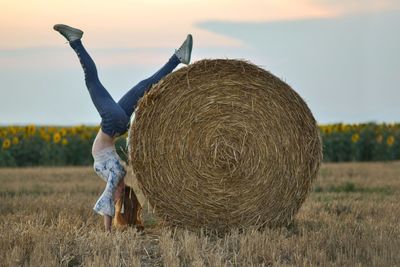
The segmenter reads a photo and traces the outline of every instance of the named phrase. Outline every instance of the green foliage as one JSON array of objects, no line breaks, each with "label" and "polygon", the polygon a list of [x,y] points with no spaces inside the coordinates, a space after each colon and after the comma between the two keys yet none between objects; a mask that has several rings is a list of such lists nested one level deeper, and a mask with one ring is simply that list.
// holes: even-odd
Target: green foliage
[{"label": "green foliage", "polygon": [[[39,166],[91,165],[93,161],[91,154],[91,148],[95,137],[100,127],[77,126],[73,127],[54,127],[50,126],[42,127],[38,127],[31,125],[22,127],[18,126],[0,127],[0,167]],[[123,149],[127,145],[124,136],[117,140],[117,151],[123,159],[126,159],[125,153]]]},{"label": "green foliage", "polygon": [[343,182],[345,183],[334,185],[332,185],[325,187],[318,185],[313,189],[313,192],[318,193],[328,192],[329,193],[379,193],[385,195],[389,195],[393,193],[393,190],[389,187],[388,186],[384,187],[369,187],[357,185],[352,182]]},{"label": "green foliage", "polygon": [[[93,161],[91,154],[91,146],[99,127],[78,126],[70,127],[37,126],[30,125],[28,126],[16,126],[0,127],[0,167],[33,166],[91,165]],[[400,159],[400,124],[377,124],[373,123],[363,124],[340,124],[320,125],[320,131],[323,143],[324,162],[359,161],[387,161]],[[116,146],[118,152],[122,159],[127,160],[126,135],[118,139]]]},{"label": "green foliage", "polygon": [[336,124],[320,126],[321,135],[323,142],[323,146],[324,162],[361,161],[381,161],[396,160],[400,159],[400,124],[378,124],[374,123],[362,124],[353,124],[349,125],[338,123],[340,124]]}]

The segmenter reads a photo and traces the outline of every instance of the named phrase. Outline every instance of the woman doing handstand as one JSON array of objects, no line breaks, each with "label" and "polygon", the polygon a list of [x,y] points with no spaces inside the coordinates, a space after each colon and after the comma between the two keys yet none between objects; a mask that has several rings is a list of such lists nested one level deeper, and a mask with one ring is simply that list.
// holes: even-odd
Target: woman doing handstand
[{"label": "woman doing handstand", "polygon": [[192,36],[189,34],[184,42],[174,53],[165,65],[150,77],[140,82],[126,93],[118,102],[115,102],[111,96],[99,80],[96,67],[94,62],[83,46],[81,40],[84,31],[62,24],[56,24],[53,28],[66,38],[73,49],[76,53],[79,59],[84,71],[86,85],[93,103],[101,117],[101,126],[92,146],[92,155],[94,159],[94,170],[106,183],[105,189],[93,208],[95,212],[104,216],[104,223],[106,230],[111,230],[111,220],[115,213],[114,200],[114,195],[118,186],[123,184],[123,179],[126,175],[126,171],[115,149],[115,142],[117,138],[127,132],[132,114],[138,101],[151,86],[159,81],[165,76],[173,71],[180,63],[189,64],[191,56],[192,44]]}]

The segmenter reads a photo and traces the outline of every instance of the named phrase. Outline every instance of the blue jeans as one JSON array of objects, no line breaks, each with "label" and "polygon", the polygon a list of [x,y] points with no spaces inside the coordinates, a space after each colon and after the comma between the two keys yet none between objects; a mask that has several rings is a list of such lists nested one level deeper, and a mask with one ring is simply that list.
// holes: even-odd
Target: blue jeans
[{"label": "blue jeans", "polygon": [[151,86],[159,81],[168,74],[170,73],[181,63],[177,56],[174,54],[165,65],[152,76],[140,82],[132,88],[116,103],[108,92],[101,83],[98,77],[96,66],[94,62],[82,44],[81,40],[77,40],[69,43],[77,54],[84,71],[86,84],[91,98],[95,106],[101,117],[101,128],[103,132],[112,137],[115,137],[126,133],[129,126],[131,116],[136,106],[138,101]]}]

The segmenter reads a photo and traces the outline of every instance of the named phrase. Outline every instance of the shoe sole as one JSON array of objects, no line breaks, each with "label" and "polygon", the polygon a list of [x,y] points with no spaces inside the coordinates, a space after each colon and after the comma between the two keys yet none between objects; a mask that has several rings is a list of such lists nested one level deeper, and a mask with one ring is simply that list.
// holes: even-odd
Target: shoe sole
[{"label": "shoe sole", "polygon": [[188,34],[187,40],[188,42],[189,50],[188,48],[189,55],[188,60],[186,64],[189,64],[191,60],[191,55],[193,44],[193,38],[191,34]]},{"label": "shoe sole", "polygon": [[63,24],[57,24],[53,26],[53,29],[61,33],[64,30],[75,32],[75,33],[80,34],[81,38],[83,34],[83,31],[79,29],[71,27],[67,25]]}]

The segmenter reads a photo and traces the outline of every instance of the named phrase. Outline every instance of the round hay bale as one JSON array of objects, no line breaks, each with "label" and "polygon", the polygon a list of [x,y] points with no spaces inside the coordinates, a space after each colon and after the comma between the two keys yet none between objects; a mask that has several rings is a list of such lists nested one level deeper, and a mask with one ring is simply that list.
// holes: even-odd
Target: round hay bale
[{"label": "round hay bale", "polygon": [[141,184],[142,189],[158,215],[168,224],[192,228],[203,228],[221,231],[252,226],[277,226],[289,223],[304,201],[316,176],[322,157],[321,141],[316,121],[302,98],[284,82],[270,73],[252,64],[239,60],[202,60],[174,72],[154,86],[141,100],[136,110],[136,117],[130,128],[128,137],[130,162],[134,173]]}]

